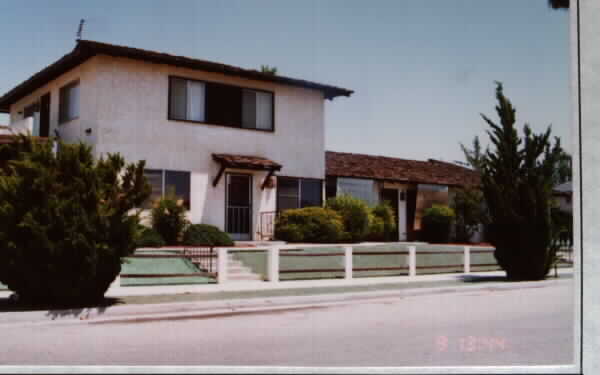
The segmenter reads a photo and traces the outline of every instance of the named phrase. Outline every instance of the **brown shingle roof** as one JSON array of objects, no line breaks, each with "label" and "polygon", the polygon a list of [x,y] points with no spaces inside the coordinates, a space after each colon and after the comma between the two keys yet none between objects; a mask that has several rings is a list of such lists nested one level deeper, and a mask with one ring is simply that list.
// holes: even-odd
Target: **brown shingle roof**
[{"label": "brown shingle roof", "polygon": [[224,166],[230,168],[234,168],[266,170],[273,170],[277,171],[281,169],[282,165],[275,162],[269,159],[262,157],[241,155],[227,154],[213,154],[212,156],[214,160],[220,163]]},{"label": "brown shingle roof", "polygon": [[338,96],[350,96],[354,91],[334,86],[281,76],[219,63],[135,48],[85,40],[79,40],[73,51],[34,75],[24,82],[14,88],[0,98],[0,112],[8,112],[9,106],[43,85],[80,64],[95,55],[106,55],[141,60],[153,63],[164,64],[211,72],[219,73],[257,80],[277,83],[287,85],[314,89],[322,91],[327,99],[332,99]]},{"label": "brown shingle roof", "polygon": [[453,186],[468,186],[479,185],[480,181],[478,173],[470,169],[446,162],[431,159],[427,161],[412,160],[370,155],[326,151],[326,175],[330,176],[347,177],[367,178],[381,180],[414,183],[433,184]]}]

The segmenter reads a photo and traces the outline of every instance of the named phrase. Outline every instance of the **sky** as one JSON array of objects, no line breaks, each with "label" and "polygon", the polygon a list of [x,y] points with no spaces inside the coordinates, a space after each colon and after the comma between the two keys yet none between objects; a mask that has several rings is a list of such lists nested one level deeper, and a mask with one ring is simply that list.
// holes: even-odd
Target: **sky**
[{"label": "sky", "polygon": [[[341,97],[325,103],[326,150],[372,154],[422,160],[431,158],[449,161],[465,160],[458,143],[469,145],[477,134],[486,146],[488,127],[480,116],[481,112],[496,120],[495,81],[502,81],[506,95],[516,107],[518,128],[527,123],[538,133],[552,125],[553,135],[560,136],[564,149],[571,150],[568,11],[549,9],[546,0],[467,0],[321,1],[313,0],[291,1],[252,0],[234,1],[105,1],[97,2],[52,0],[48,1],[0,1],[0,34],[4,40],[0,62],[0,96],[73,49],[79,20],[86,19],[82,38],[204,59],[254,69],[264,64],[277,67],[278,74],[352,89],[356,92],[349,98]],[[0,123],[8,123],[7,117],[0,117]]]}]

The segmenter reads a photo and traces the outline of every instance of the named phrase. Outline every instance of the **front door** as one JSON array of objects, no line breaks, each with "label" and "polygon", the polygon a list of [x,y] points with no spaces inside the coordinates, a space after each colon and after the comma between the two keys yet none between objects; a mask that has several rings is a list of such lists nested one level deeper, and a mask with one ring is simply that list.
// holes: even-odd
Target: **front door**
[{"label": "front door", "polygon": [[[399,191],[396,189],[382,189],[380,197],[382,201],[387,201],[391,205],[397,225],[399,223],[398,198]],[[398,239],[398,234],[400,231],[404,232],[405,228],[398,228],[398,231],[396,231],[395,236],[390,240],[397,241]]]},{"label": "front door", "polygon": [[252,222],[251,224],[252,210],[252,176],[243,174],[226,174],[226,231],[231,235],[234,240],[249,240],[252,238],[251,234]]}]

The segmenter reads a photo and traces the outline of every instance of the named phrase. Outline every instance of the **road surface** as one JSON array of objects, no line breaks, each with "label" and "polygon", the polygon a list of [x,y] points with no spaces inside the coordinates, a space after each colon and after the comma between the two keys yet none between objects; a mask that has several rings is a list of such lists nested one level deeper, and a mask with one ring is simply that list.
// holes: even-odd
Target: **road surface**
[{"label": "road surface", "polygon": [[572,279],[552,284],[541,282],[539,286],[505,290],[484,286],[475,290],[405,297],[392,296],[371,300],[358,300],[347,304],[293,309],[283,311],[186,319],[160,319],[141,322],[50,322],[38,324],[14,324],[1,326],[0,365],[189,365],[328,366],[550,365],[573,364],[573,335],[574,313]]}]

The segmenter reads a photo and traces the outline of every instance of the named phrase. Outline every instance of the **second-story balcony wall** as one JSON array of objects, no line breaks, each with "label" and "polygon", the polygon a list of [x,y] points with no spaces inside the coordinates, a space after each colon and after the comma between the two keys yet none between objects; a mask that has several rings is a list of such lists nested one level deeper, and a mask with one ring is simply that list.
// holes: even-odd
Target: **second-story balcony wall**
[{"label": "second-story balcony wall", "polygon": [[20,120],[12,122],[8,128],[9,129],[2,129],[0,134],[30,134],[34,136],[39,136],[39,114],[37,111],[34,116],[26,117]]}]

